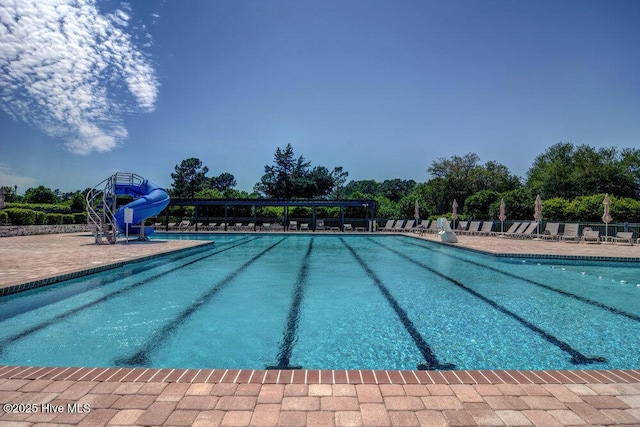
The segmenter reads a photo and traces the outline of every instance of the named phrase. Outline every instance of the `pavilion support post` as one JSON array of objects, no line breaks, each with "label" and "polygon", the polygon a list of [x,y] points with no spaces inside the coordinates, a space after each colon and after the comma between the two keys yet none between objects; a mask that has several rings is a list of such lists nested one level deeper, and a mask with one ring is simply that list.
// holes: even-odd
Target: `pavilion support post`
[{"label": "pavilion support post", "polygon": [[166,216],[165,214],[166,220],[165,227],[165,231],[169,231],[169,209],[167,206],[166,211]]},{"label": "pavilion support post", "polygon": [[254,233],[256,231],[257,217],[257,209],[256,205],[253,205],[253,229]]},{"label": "pavilion support post", "polygon": [[340,206],[340,231],[344,231],[344,206]]},{"label": "pavilion support post", "polygon": [[224,231],[227,231],[228,215],[228,207],[226,204],[224,207]]},{"label": "pavilion support post", "polygon": [[199,215],[198,209],[198,205],[196,205],[195,208],[195,230],[197,233],[198,229]]},{"label": "pavilion support post", "polygon": [[316,227],[316,206],[313,206],[312,209],[312,229],[315,233]]}]

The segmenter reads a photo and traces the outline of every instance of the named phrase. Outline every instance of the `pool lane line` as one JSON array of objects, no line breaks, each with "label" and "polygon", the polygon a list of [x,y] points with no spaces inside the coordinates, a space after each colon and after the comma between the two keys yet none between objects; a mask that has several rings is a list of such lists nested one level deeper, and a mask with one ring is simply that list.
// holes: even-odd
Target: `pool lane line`
[{"label": "pool lane line", "polygon": [[[56,303],[92,290],[113,281],[112,279],[106,276],[106,274],[114,274],[117,269],[110,269],[94,274],[105,273],[105,276],[86,286],[80,289],[72,289],[74,286],[66,286],[64,290],[68,293],[54,297],[52,294],[49,298],[40,301],[34,305],[32,304],[22,309],[10,311],[6,310],[0,313],[0,322],[15,316],[20,315],[51,304]],[[185,258],[191,257],[205,251],[213,250],[230,244],[234,242],[227,242],[213,246],[197,246],[167,255],[168,262],[177,262]],[[159,254],[155,259],[148,259],[142,262],[133,261],[117,268],[122,269],[130,269],[130,274],[136,274],[144,272],[148,270],[144,265],[145,263],[156,262],[166,255]],[[66,280],[67,281],[81,281],[89,279],[91,275],[84,276]],[[38,295],[19,295],[18,293],[17,298],[23,297],[28,298],[36,297]],[[161,265],[150,267],[153,269],[161,267]],[[66,281],[56,282],[57,285]],[[45,290],[47,289],[33,288],[36,289]]]},{"label": "pool lane line", "polygon": [[461,282],[420,262],[406,256],[401,252],[368,238],[372,242],[385,249],[392,252],[406,260],[441,277],[488,304],[502,313],[514,319],[550,343],[554,345],[571,356],[570,362],[577,365],[582,364],[600,363],[608,361],[605,357],[597,356],[589,357],[576,350],[567,343],[547,332],[510,310],[491,299],[468,287]]},{"label": "pool lane line", "polygon": [[280,345],[280,349],[278,355],[278,364],[265,367],[269,370],[278,369],[302,369],[302,366],[291,366],[290,361],[292,350],[297,338],[297,332],[299,321],[299,316],[300,306],[304,297],[304,288],[307,280],[308,274],[310,257],[313,249],[313,239],[311,239],[300,268],[295,285],[292,300],[287,317],[287,321],[283,340]]},{"label": "pool lane line", "polygon": [[140,349],[130,356],[126,357],[119,357],[114,360],[114,365],[120,367],[148,367],[150,363],[150,353],[159,347],[169,336],[191,316],[206,305],[219,292],[256,261],[289,237],[284,237],[260,252],[231,272],[223,279],[219,281],[208,291],[183,310],[171,321],[165,324],[151,336]]},{"label": "pool lane line", "polygon": [[377,287],[390,305],[413,340],[416,346],[424,358],[424,363],[418,365],[416,369],[423,370],[451,370],[455,369],[455,365],[448,363],[441,363],[431,349],[429,345],[424,338],[416,328],[405,311],[391,293],[380,278],[376,274],[355,250],[340,236],[340,240],[350,252]]},{"label": "pool lane line", "polygon": [[2,339],[0,339],[0,356],[3,352],[5,347],[34,333],[44,329],[68,318],[77,313],[130,291],[149,282],[167,274],[171,273],[198,262],[218,254],[261,238],[257,237],[253,239],[240,242],[232,246],[214,252],[203,257],[198,258],[175,268],[168,270],[127,286],[127,287],[106,294],[95,300],[60,314],[48,320],[35,325],[21,332]]},{"label": "pool lane line", "polygon": [[534,285],[560,294],[577,300],[584,303],[609,311],[609,312],[623,316],[635,321],[640,321],[640,316],[625,311],[585,297],[566,291],[554,287],[534,280],[501,270],[497,268],[489,266],[473,261],[458,257],[440,250],[421,245],[415,242],[403,241],[404,244],[408,244],[436,252],[443,255],[468,263],[474,265],[479,266]]}]

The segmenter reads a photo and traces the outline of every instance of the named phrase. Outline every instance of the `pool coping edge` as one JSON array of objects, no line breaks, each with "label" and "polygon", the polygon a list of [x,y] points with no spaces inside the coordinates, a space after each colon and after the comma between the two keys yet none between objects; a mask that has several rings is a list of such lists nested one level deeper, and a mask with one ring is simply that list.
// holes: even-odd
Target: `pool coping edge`
[{"label": "pool coping edge", "polygon": [[85,381],[94,382],[154,382],[179,383],[275,384],[369,384],[424,385],[441,384],[445,385],[504,384],[591,384],[640,383],[640,369],[620,370],[539,370],[535,371],[503,370],[420,371],[404,370],[290,370],[204,369],[117,368],[55,367],[39,367],[0,365],[0,379],[13,380]]},{"label": "pool coping edge", "polygon": [[204,247],[215,244],[215,242],[202,241],[204,243],[194,246],[174,249],[156,254],[147,255],[142,257],[110,263],[94,267],[83,269],[62,274],[21,283],[0,287],[0,298],[5,296],[30,290],[45,286],[52,285],[63,281],[70,280],[85,276],[110,270],[122,267],[128,265],[147,261],[159,257]]}]

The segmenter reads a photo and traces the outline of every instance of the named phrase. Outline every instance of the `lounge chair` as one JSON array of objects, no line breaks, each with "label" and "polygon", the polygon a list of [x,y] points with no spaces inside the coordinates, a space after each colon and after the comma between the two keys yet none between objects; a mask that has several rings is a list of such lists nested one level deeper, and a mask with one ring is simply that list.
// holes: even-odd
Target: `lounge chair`
[{"label": "lounge chair", "polygon": [[583,229],[583,234],[582,239],[583,243],[600,243],[600,239],[599,232],[598,230],[585,229],[584,231]]},{"label": "lounge chair", "polygon": [[218,230],[225,231],[225,226],[228,225],[223,222],[214,227],[214,230]]},{"label": "lounge chair", "polygon": [[545,240],[557,240],[559,237],[559,223],[552,223],[548,222],[545,227],[545,229],[542,238]]},{"label": "lounge chair", "polygon": [[404,226],[401,231],[406,232],[410,232],[412,229],[415,222],[415,220],[407,220]]},{"label": "lounge chair", "polygon": [[574,223],[569,223],[571,224],[565,224],[564,229],[564,230],[561,236],[561,240],[564,242],[570,241],[575,242],[579,242],[580,238],[578,234],[578,231],[579,225]]},{"label": "lounge chair", "polygon": [[438,222],[437,220],[433,220],[426,231],[429,233],[435,234],[439,231],[438,228]]},{"label": "lounge chair", "polygon": [[260,230],[263,231],[269,231],[271,229],[272,225],[271,223],[264,223],[260,226]]},{"label": "lounge chair", "polygon": [[248,223],[247,225],[243,225],[241,226],[241,230],[246,231],[254,231],[255,225],[254,223]]},{"label": "lounge chair", "polygon": [[514,222],[505,233],[499,233],[502,235],[510,235],[514,234],[517,230],[522,224],[522,222]]},{"label": "lounge chair", "polygon": [[513,238],[521,238],[530,237],[533,232],[537,226],[537,222],[531,222],[527,223],[522,223],[514,232],[510,233],[505,233],[506,236]]},{"label": "lounge chair", "polygon": [[425,220],[421,220],[420,224],[419,224],[415,227],[414,227],[412,231],[421,233],[422,234],[427,230],[430,222],[430,220],[426,219]]},{"label": "lounge chair", "polygon": [[467,232],[466,231],[468,224],[469,226],[469,221],[460,221],[455,231],[461,233]]},{"label": "lounge chair", "polygon": [[535,221],[533,222],[532,222],[522,231],[518,237],[523,238],[532,238],[535,236],[539,229],[539,223]]},{"label": "lounge chair", "polygon": [[492,230],[493,226],[493,221],[484,221],[480,230],[473,234],[478,235],[485,236],[489,236],[493,234]]},{"label": "lounge chair", "polygon": [[403,225],[405,221],[406,220],[397,220],[392,230],[393,231],[397,232],[402,231]]},{"label": "lounge chair", "polygon": [[344,232],[350,232],[354,231],[354,230],[351,224],[344,224],[343,229]]},{"label": "lounge chair", "polygon": [[618,232],[614,238],[613,239],[613,240],[615,244],[624,243],[628,243],[629,245],[633,245],[633,232]]},{"label": "lounge chair", "polygon": [[393,231],[393,227],[395,222],[394,220],[388,220],[385,225],[385,226],[379,229],[377,230],[385,232],[388,231]]},{"label": "lounge chair", "polygon": [[184,231],[190,227],[190,221],[186,220],[182,220],[178,225],[177,228],[183,231]]},{"label": "lounge chair", "polygon": [[309,224],[307,223],[301,223],[300,226],[300,231],[310,231]]},{"label": "lounge chair", "polygon": [[325,229],[324,223],[324,219],[319,219],[317,220],[316,221],[316,225],[315,230],[318,231],[324,231]]},{"label": "lounge chair", "polygon": [[481,224],[481,221],[471,221],[468,226],[469,227],[465,230],[458,230],[458,234],[472,235],[479,232]]},{"label": "lounge chair", "polygon": [[297,221],[289,221],[289,225],[288,229],[291,231],[297,231]]}]

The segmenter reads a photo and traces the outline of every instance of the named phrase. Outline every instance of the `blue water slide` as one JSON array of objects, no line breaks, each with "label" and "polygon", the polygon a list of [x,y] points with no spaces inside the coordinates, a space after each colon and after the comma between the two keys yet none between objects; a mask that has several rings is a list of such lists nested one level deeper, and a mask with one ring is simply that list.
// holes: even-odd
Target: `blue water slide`
[{"label": "blue water slide", "polygon": [[[168,194],[164,189],[153,183],[145,179],[139,184],[115,184],[115,195],[125,195],[134,197],[133,201],[119,208],[115,214],[116,223],[119,231],[123,233],[127,230],[124,216],[125,208],[129,208],[133,209],[133,220],[129,227],[129,234],[136,234],[140,232],[139,225],[143,223],[145,219],[158,215],[161,211],[165,209],[170,202],[170,198]],[[145,227],[145,235],[149,235],[153,233],[153,227]]]}]

